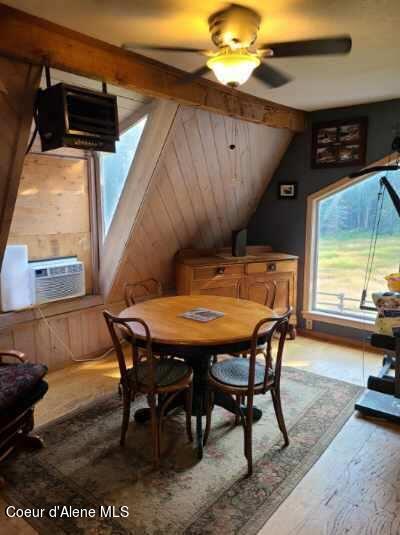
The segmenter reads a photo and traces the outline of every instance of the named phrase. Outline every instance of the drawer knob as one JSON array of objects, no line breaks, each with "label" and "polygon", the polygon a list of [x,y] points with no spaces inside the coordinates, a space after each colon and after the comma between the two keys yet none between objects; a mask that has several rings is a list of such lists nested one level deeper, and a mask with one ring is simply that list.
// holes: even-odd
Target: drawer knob
[{"label": "drawer knob", "polygon": [[267,271],[270,272],[275,272],[276,270],[276,264],[274,263],[271,263],[267,264]]},{"label": "drawer knob", "polygon": [[220,275],[224,274],[225,270],[225,267],[218,267],[217,270],[217,274]]}]

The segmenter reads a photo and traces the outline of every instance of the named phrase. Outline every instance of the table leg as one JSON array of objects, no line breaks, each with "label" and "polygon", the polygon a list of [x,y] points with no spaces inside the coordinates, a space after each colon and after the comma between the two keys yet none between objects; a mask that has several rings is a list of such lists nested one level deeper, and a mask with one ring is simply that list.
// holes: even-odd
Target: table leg
[{"label": "table leg", "polygon": [[[143,424],[147,422],[151,419],[151,414],[149,408],[145,407],[137,410],[134,415],[134,418],[137,423]],[[171,403],[168,407],[166,412],[167,414],[177,407],[185,407],[185,399],[184,394],[180,394],[174,398]]]},{"label": "table leg", "polygon": [[143,424],[147,422],[151,419],[150,409],[146,407],[146,408],[139,409],[135,412],[134,417],[135,421],[138,423]]},{"label": "table leg", "polygon": [[[216,391],[214,398],[214,404],[222,407],[233,414],[237,414],[237,409],[236,404],[233,398],[227,394],[220,391]],[[253,406],[253,423],[261,419],[262,415],[262,411],[256,407]],[[242,405],[241,408],[244,414],[246,414],[248,408],[244,405]]]},{"label": "table leg", "polygon": [[[201,355],[203,356],[188,357],[186,360],[193,370],[193,402],[192,413],[196,420],[196,432],[195,443],[197,450],[198,459],[201,460],[203,456],[203,423],[202,418],[206,413],[207,386],[209,365],[210,366],[211,355]],[[136,410],[134,417],[137,423],[145,423],[150,420],[150,410],[146,408]],[[177,407],[184,406],[184,400],[183,396],[177,396],[168,408],[167,413]]]},{"label": "table leg", "polygon": [[[196,433],[198,436],[202,435],[202,417],[206,412],[207,378],[209,364],[211,357],[205,358],[207,366],[199,366],[198,364],[193,366],[193,362],[191,363],[194,373],[194,377],[193,414],[196,418]],[[220,391],[215,391],[215,404],[236,415],[237,410],[236,405],[232,397]],[[137,409],[133,417],[137,423],[143,424],[150,420],[150,410],[147,408]],[[183,396],[177,396],[168,408],[167,413],[178,407],[184,406],[184,400]],[[262,416],[262,411],[256,407],[253,407],[253,422],[257,422]],[[242,406],[243,413],[246,413],[248,407]],[[196,440],[197,445],[200,440]]]},{"label": "table leg", "polygon": [[[193,406],[192,413],[196,418],[196,436],[195,441],[198,459],[201,460],[203,456],[203,425],[202,418],[206,413],[206,405],[208,386],[208,373],[212,356],[205,354],[201,356],[187,357],[186,360],[193,370]],[[214,404],[222,407],[233,414],[237,414],[237,408],[235,402],[232,397],[218,390],[215,394]],[[134,417],[137,423],[145,423],[150,420],[150,410],[146,408],[136,410]],[[184,406],[184,400],[183,396],[177,396],[168,408],[167,413],[177,407]],[[258,421],[262,416],[262,411],[256,407],[253,407],[253,423]],[[243,405],[242,410],[246,415],[247,407]]]},{"label": "table leg", "polygon": [[195,442],[197,450],[198,459],[201,460],[203,456],[203,425],[202,418],[206,413],[207,388],[208,382],[208,372],[212,355],[202,355],[201,357],[197,356],[192,358],[188,357],[186,360],[193,370],[193,414],[196,418],[196,438]]},{"label": "table leg", "polygon": [[197,456],[199,460],[202,460],[203,456],[203,451],[204,447],[203,442],[203,434],[202,419],[202,415],[197,413],[196,418],[196,440]]}]

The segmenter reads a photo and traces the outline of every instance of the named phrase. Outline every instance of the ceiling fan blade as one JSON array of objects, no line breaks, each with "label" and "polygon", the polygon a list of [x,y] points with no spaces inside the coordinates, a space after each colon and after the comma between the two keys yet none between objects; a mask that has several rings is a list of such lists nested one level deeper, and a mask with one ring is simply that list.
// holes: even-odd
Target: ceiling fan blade
[{"label": "ceiling fan blade", "polygon": [[260,51],[270,49],[274,52],[272,57],[276,58],[302,56],[326,55],[333,54],[346,54],[350,52],[352,45],[352,41],[350,36],[336,36],[338,37],[304,40],[278,43],[267,43],[261,47]]},{"label": "ceiling fan blade", "polygon": [[207,53],[207,50],[189,47],[160,46],[152,45],[146,45],[135,43],[124,43],[121,47],[127,50],[152,50],[156,51],[177,52],[202,53]]},{"label": "ceiling fan blade", "polygon": [[206,74],[210,71],[209,67],[206,65],[203,66],[191,72],[189,72],[179,80],[178,84],[183,84],[188,83],[197,78],[201,77]]},{"label": "ceiling fan blade", "polygon": [[254,78],[255,77],[270,87],[275,88],[280,87],[284,85],[292,80],[292,78],[269,64],[261,63],[259,67],[257,67],[253,73]]}]

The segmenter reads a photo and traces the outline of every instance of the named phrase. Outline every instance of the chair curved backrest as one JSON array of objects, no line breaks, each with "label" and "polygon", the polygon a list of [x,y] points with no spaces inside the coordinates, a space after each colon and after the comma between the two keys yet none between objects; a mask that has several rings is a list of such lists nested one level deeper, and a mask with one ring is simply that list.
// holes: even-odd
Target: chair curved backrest
[{"label": "chair curved backrest", "polygon": [[126,304],[128,307],[147,300],[154,298],[161,297],[163,294],[163,289],[161,284],[157,279],[151,278],[146,280],[135,283],[125,285],[124,294]]},{"label": "chair curved backrest", "polygon": [[[122,318],[113,315],[107,311],[103,312],[111,336],[118,360],[122,384],[129,387],[128,381],[129,381],[127,370],[125,357],[122,346],[121,338],[128,340],[132,348],[132,356],[133,378],[136,384],[138,380],[137,373],[139,362],[146,365],[146,384],[153,390],[156,385],[156,363],[152,348],[152,339],[149,327],[142,319],[133,317],[129,318]],[[146,358],[143,362],[143,353],[139,356],[137,340],[138,336],[137,331],[142,341],[141,347],[145,353]],[[140,329],[133,330],[134,325],[140,325]]]},{"label": "chair curved backrest", "polygon": [[[274,308],[277,290],[277,285],[275,281],[262,280],[258,280],[250,281],[252,280],[247,280],[240,284],[239,286],[246,285],[247,295],[249,300],[259,302],[265,306],[272,309]],[[258,287],[258,288],[262,288],[265,293],[262,299],[252,299],[251,290]],[[239,293],[242,294],[241,289],[243,288],[239,287]]]},{"label": "chair curved backrest", "polygon": [[273,324],[266,335],[270,341],[275,333],[279,333],[278,344],[275,359],[275,364],[273,372],[273,376],[271,375],[272,367],[272,356],[269,352],[267,353],[264,380],[264,391],[272,378],[275,386],[279,387],[280,381],[284,345],[287,335],[290,315],[292,311],[290,308],[283,315],[263,319],[258,322],[253,331],[251,343],[249,370],[248,384],[249,392],[254,392],[256,358],[259,353],[259,340],[262,333],[260,333],[263,326],[267,324]]}]

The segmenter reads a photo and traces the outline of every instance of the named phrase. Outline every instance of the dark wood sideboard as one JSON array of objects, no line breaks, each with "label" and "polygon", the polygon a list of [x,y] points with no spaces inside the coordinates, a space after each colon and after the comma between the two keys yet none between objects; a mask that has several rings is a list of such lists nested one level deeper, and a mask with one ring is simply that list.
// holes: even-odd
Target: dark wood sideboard
[{"label": "dark wood sideboard", "polygon": [[297,285],[298,257],[291,255],[272,251],[269,246],[247,246],[247,256],[241,257],[232,257],[230,248],[225,248],[218,250],[196,250],[188,249],[180,251],[176,256],[176,286],[178,295],[202,294],[207,295],[216,295],[242,298],[264,303],[266,299],[266,286],[261,283],[265,281],[274,281],[276,285],[275,310],[285,310],[291,305],[293,312],[290,322],[290,338],[295,339],[297,322],[296,311]]}]

